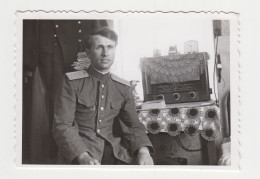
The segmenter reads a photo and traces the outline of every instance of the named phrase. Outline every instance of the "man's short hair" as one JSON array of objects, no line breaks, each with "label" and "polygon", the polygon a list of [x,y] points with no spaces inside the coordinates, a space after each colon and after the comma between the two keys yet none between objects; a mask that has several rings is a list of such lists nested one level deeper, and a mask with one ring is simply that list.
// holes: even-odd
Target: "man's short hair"
[{"label": "man's short hair", "polygon": [[91,49],[90,48],[92,44],[92,36],[96,35],[100,35],[114,41],[116,44],[117,46],[118,41],[118,37],[116,33],[111,29],[108,27],[99,27],[101,28],[96,28],[91,31],[87,36],[85,40],[85,46],[87,49]]}]

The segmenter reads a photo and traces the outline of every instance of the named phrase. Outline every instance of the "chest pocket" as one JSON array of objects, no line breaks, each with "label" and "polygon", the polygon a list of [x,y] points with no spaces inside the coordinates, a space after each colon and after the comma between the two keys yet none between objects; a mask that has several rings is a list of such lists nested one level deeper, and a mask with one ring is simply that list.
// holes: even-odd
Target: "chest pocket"
[{"label": "chest pocket", "polygon": [[82,96],[78,96],[77,100],[76,113],[75,112],[76,119],[81,120],[81,121],[84,120],[94,119],[96,112],[96,101],[91,98],[92,97],[88,98]]},{"label": "chest pocket", "polygon": [[116,101],[110,102],[110,104],[111,110],[114,115],[118,115],[122,107],[121,103],[122,104],[120,101],[114,100]]},{"label": "chest pocket", "polygon": [[119,102],[115,102],[117,101],[113,102],[110,103],[111,109],[118,110],[122,109],[121,108],[121,103]]},{"label": "chest pocket", "polygon": [[84,98],[80,96],[77,98],[77,107],[81,108],[86,109],[89,111],[91,111],[95,110],[96,106],[96,102],[94,100],[86,98]]}]

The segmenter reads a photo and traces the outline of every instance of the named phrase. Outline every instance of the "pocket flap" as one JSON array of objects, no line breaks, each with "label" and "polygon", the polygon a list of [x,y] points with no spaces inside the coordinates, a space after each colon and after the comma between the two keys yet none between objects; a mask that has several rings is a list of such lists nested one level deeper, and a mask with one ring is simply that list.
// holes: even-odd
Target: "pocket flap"
[{"label": "pocket flap", "polygon": [[87,107],[92,107],[96,105],[96,101],[90,98],[84,98],[80,96],[78,96],[78,100],[77,98],[78,103],[83,105]]},{"label": "pocket flap", "polygon": [[120,110],[121,108],[121,103],[114,101],[116,102],[112,102],[110,103],[111,105],[112,110],[113,109]]}]

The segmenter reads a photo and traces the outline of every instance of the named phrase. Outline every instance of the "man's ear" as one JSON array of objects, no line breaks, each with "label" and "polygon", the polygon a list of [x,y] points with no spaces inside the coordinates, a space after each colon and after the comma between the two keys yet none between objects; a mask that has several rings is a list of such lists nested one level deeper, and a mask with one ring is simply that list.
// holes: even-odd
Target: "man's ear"
[{"label": "man's ear", "polygon": [[86,50],[85,51],[88,57],[90,56],[90,50],[86,48]]}]

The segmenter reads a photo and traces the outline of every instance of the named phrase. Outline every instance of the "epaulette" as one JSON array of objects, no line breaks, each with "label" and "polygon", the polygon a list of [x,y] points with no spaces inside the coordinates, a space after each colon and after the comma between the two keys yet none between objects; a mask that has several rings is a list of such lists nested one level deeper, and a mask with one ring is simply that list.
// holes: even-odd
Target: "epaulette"
[{"label": "epaulette", "polygon": [[89,74],[84,70],[79,70],[81,71],[70,72],[66,73],[66,77],[67,76],[69,80],[81,79],[82,78],[89,77]]},{"label": "epaulette", "polygon": [[113,80],[125,85],[130,86],[130,82],[121,78],[121,77],[116,76],[118,75],[112,74],[111,73],[111,77]]}]

